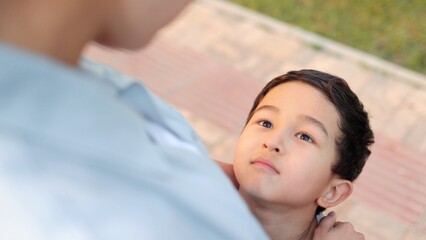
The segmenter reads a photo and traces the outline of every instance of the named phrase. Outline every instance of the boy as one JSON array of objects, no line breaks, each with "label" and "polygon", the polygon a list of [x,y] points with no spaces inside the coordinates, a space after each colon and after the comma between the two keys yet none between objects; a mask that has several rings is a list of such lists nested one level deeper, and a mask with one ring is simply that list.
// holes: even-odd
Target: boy
[{"label": "boy", "polygon": [[233,162],[233,166],[240,193],[264,227],[272,239],[312,239],[317,222],[315,216],[326,208],[333,207],[345,200],[352,193],[352,183],[360,173],[370,153],[369,147],[374,141],[367,114],[359,100],[343,79],[315,70],[293,71],[278,77],[269,82],[257,97],[247,119],[246,125],[238,140]]},{"label": "boy", "polygon": [[190,1],[182,0],[0,0],[0,196],[0,239],[248,239],[266,239],[265,233],[219,169],[209,160],[207,152],[191,128],[175,110],[155,96],[143,86],[132,82],[103,79],[83,71],[77,66],[84,48],[91,40],[110,47],[132,49],[145,46],[159,29],[172,20]]}]

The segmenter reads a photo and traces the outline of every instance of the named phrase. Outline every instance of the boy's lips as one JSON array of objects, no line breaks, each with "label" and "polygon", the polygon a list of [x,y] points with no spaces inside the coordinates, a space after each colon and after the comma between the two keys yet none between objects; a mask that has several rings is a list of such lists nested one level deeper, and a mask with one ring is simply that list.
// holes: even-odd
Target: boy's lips
[{"label": "boy's lips", "polygon": [[250,163],[254,165],[260,166],[268,169],[276,173],[276,174],[280,174],[280,173],[273,164],[271,164],[268,160],[264,159],[257,159],[250,162]]}]

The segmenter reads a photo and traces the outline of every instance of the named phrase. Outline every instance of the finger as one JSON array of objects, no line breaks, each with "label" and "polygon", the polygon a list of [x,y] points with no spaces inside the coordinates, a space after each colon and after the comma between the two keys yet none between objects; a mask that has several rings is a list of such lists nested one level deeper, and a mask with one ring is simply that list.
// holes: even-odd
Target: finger
[{"label": "finger", "polygon": [[332,211],[325,217],[320,221],[318,228],[325,229],[326,231],[330,231],[332,229],[336,222],[336,215],[334,211]]},{"label": "finger", "polygon": [[354,227],[351,223],[347,222],[342,222],[338,221],[334,224],[333,228],[343,228],[347,231],[350,231],[355,232]]},{"label": "finger", "polygon": [[346,239],[357,240],[365,240],[365,236],[362,233],[355,231],[354,227],[351,223],[347,222],[342,222],[338,221],[334,224],[333,231],[340,231],[341,233],[345,233],[343,234],[349,238]]}]

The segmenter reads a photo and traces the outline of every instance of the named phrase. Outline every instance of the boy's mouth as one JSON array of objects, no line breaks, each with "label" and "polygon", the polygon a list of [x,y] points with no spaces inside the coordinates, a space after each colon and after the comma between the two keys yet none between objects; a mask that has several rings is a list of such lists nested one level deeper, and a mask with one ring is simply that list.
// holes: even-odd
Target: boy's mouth
[{"label": "boy's mouth", "polygon": [[281,174],[280,173],[268,160],[264,159],[257,159],[250,162],[250,163],[254,165],[259,166],[266,169],[271,171],[277,174]]}]

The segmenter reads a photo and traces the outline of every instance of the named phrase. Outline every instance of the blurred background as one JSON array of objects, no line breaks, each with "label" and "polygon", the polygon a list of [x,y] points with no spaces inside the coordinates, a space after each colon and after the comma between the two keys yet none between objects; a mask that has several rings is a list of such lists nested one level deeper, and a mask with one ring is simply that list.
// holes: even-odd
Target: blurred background
[{"label": "blurred background", "polygon": [[296,25],[300,27],[374,55],[421,73],[426,75],[426,2],[422,0],[410,0],[406,1],[394,0],[379,0],[375,1],[365,0],[291,0],[287,1],[275,0],[230,0],[233,2],[283,21]]},{"label": "blurred background", "polygon": [[405,1],[389,0],[367,1],[330,0],[326,1],[301,0],[297,1],[262,0],[199,0],[193,2],[179,18],[160,32],[149,47],[135,52],[128,52],[107,49],[94,45],[88,48],[85,55],[90,59],[95,60],[94,67],[99,73],[111,77],[131,77],[141,81],[163,98],[177,107],[195,127],[214,159],[231,162],[236,141],[244,125],[245,119],[255,97],[262,87],[274,77],[292,70],[311,68],[337,75],[345,79],[364,104],[369,113],[376,139],[371,156],[355,185],[354,192],[348,201],[335,209],[341,221],[349,221],[370,240],[378,239],[413,240],[426,239],[426,76],[425,60],[426,52],[426,2],[422,0]]}]

